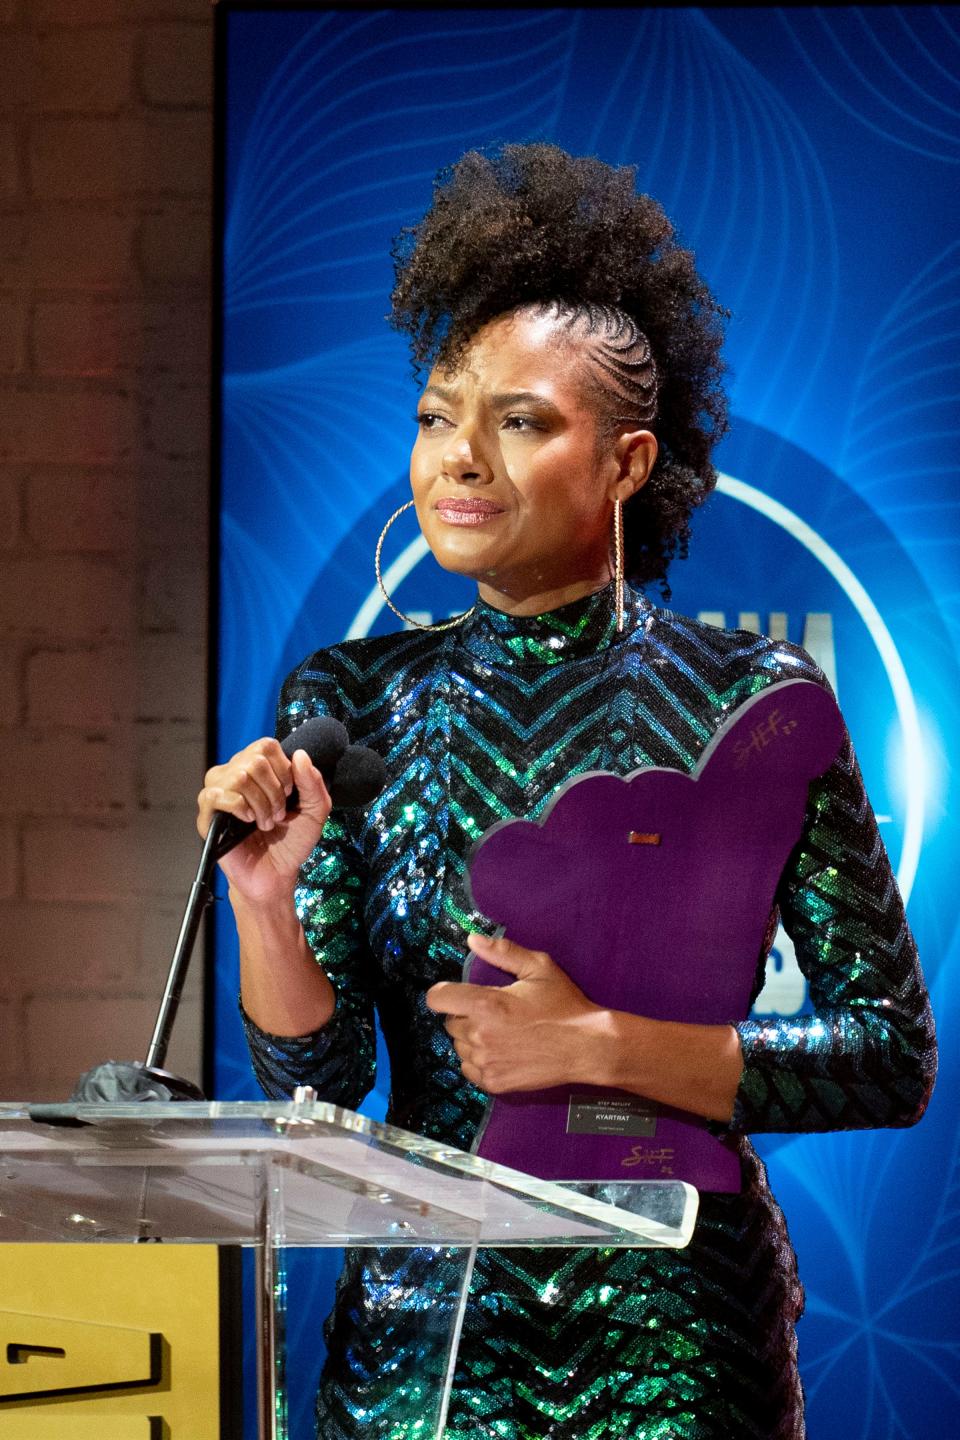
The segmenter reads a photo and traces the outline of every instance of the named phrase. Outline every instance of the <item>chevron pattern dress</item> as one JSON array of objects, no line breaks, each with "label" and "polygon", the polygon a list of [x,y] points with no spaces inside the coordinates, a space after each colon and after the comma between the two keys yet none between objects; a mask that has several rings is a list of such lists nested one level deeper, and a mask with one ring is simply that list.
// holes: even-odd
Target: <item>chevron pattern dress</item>
[{"label": "chevron pattern dress", "polygon": [[[563,780],[592,768],[625,774],[645,764],[691,770],[717,726],[744,700],[777,679],[822,677],[804,651],[748,633],[723,631],[674,615],[630,593],[624,633],[615,628],[609,588],[545,616],[517,619],[480,603],[460,628],[347,641],[311,656],[286,680],[278,712],[281,737],[310,716],[332,712],[388,762],[388,787],[368,810],[335,816],[302,874],[296,903],[311,946],[339,992],[335,1016],[321,1031],[292,1039],[265,1034],[244,1017],[255,1068],[266,1094],[281,1099],[297,1084],[313,1084],[320,1097],[355,1109],[372,1084],[378,1012],[392,1064],[389,1123],[469,1150],[485,1111],[485,1095],[465,1080],[441,1019],[426,1009],[423,994],[436,980],[461,978],[467,930],[491,927],[470,909],[464,883],[466,853],[488,826],[507,817],[536,817]],[[929,1007],[903,910],[849,744],[827,775],[812,788],[804,835],[783,876],[778,906],[809,984],[814,1014],[740,1024],[745,1064],[731,1129],[741,1157],[742,1192],[704,1195],[692,1243],[683,1251],[549,1249],[481,1251],[473,1274],[445,1435],[448,1440],[748,1440],[794,1440],[804,1434],[794,1326],[803,1297],[784,1223],[746,1133],[908,1125],[920,1116],[933,1081],[934,1046]],[[459,1274],[453,1254],[433,1249],[349,1252],[325,1332],[328,1352],[317,1403],[321,1440],[425,1440],[434,1433],[425,1395],[437,1378],[430,1317],[444,1325]]]}]

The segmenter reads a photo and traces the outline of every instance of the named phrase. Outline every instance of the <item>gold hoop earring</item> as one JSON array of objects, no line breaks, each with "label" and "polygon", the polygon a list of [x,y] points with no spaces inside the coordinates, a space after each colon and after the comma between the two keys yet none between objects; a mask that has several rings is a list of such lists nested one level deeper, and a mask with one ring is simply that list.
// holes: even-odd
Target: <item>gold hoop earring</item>
[{"label": "gold hoop earring", "polygon": [[395,615],[409,625],[422,630],[446,630],[462,624],[475,611],[475,604],[466,612],[448,621],[425,624],[414,619],[401,612],[393,602],[385,587],[381,571],[381,552],[387,532],[400,515],[413,506],[415,502],[411,500],[402,505],[389,517],[380,534],[375,551],[375,568],[377,583],[387,605]]},{"label": "gold hoop earring", "polygon": [[624,628],[624,572],[625,566],[623,524],[623,505],[621,500],[617,499],[614,506],[613,531],[615,598],[616,627],[618,632],[622,632]]}]

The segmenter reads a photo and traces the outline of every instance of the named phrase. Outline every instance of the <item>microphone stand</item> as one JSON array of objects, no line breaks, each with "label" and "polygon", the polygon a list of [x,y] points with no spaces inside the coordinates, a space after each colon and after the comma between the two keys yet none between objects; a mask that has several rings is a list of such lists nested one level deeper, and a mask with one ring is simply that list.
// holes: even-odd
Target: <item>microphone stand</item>
[{"label": "microphone stand", "polygon": [[[75,1103],[117,1103],[163,1101],[203,1101],[206,1097],[196,1084],[163,1068],[191,957],[206,908],[214,898],[212,880],[223,839],[223,821],[215,814],[204,842],[195,878],[190,889],[145,1061],[141,1062],[105,1062],[81,1076],[70,1100]],[[57,1106],[34,1106],[38,1118],[50,1116]]]},{"label": "microphone stand", "polygon": [[[191,956],[206,907],[213,900],[212,877],[222,836],[222,824],[211,823],[202,851],[195,879],[190,890],[145,1062],[105,1062],[81,1076],[68,1105],[40,1104],[29,1106],[30,1118],[39,1123],[73,1126],[85,1124],[70,1113],[77,1102],[98,1104],[182,1101],[201,1101],[205,1099],[202,1090],[192,1082],[167,1071],[163,1067]],[[149,1169],[144,1167],[141,1179],[137,1220],[137,1243],[157,1241],[161,1238],[151,1233],[147,1220]]]},{"label": "microphone stand", "polygon": [[214,898],[212,882],[221,840],[221,828],[214,815],[205,839],[196,874],[189,893],[162,997],[142,1072],[145,1076],[158,1081],[174,1092],[173,1099],[204,1099],[203,1094],[193,1083],[172,1074],[163,1068],[192,953],[205,911]]},{"label": "microphone stand", "polygon": [[[190,959],[206,908],[213,898],[212,877],[218,860],[257,827],[251,822],[238,823],[224,812],[217,812],[212,818],[201,853],[196,875],[190,890],[145,1062],[106,1062],[80,1076],[70,1103],[117,1103],[163,1101],[204,1101],[203,1092],[192,1082],[163,1069]],[[348,744],[346,730],[332,717],[314,717],[291,732],[282,743],[289,756],[302,746],[326,778],[334,805],[353,806],[367,803],[380,793],[386,778],[382,758],[367,747]],[[33,1106],[30,1111],[49,1118],[58,1106]],[[297,807],[296,789],[287,799],[288,810]]]}]

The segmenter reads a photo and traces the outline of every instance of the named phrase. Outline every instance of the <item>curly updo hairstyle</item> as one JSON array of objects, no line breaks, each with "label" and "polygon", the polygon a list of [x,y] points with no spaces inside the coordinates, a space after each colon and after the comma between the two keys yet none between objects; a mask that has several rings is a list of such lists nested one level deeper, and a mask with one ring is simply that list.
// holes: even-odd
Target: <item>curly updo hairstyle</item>
[{"label": "curly updo hairstyle", "polygon": [[491,156],[472,149],[437,177],[432,206],[418,225],[402,230],[392,251],[397,273],[390,322],[410,338],[415,370],[455,368],[472,336],[491,319],[523,306],[551,310],[572,335],[588,344],[600,382],[592,387],[602,432],[631,420],[648,425],[658,437],[659,455],[647,483],[623,508],[627,576],[640,585],[655,583],[669,597],[666,573],[672,557],[687,554],[690,515],[717,483],[710,452],[727,428],[727,406],[721,383],[722,310],[696,271],[693,254],[677,245],[672,225],[657,202],[636,191],[635,167],[614,168],[593,157],[574,157],[552,144],[507,144]]}]

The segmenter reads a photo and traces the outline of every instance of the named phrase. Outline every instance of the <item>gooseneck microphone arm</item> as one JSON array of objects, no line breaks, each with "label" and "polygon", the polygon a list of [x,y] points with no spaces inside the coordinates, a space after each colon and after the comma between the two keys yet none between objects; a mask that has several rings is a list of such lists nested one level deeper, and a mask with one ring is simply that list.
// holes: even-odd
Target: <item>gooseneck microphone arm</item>
[{"label": "gooseneck microphone arm", "polygon": [[[203,847],[195,878],[190,890],[145,1061],[145,1069],[151,1071],[162,1070],[181,997],[191,956],[206,908],[213,898],[212,878],[216,867],[218,846],[222,838],[222,828],[211,822]],[[168,1085],[173,1078],[165,1073],[160,1078]]]},{"label": "gooseneck microphone arm", "polygon": [[[207,832],[195,878],[189,894],[145,1062],[107,1061],[80,1075],[68,1105],[31,1105],[30,1116],[44,1123],[79,1124],[73,1109],[78,1104],[121,1104],[174,1100],[204,1100],[202,1092],[194,1083],[165,1071],[163,1067],[190,959],[204,912],[213,897],[212,877],[217,860],[253,833],[257,826],[224,812],[215,812]],[[365,747],[349,744],[346,729],[332,717],[322,716],[307,720],[280,742],[288,759],[303,748],[324,779],[334,808],[364,806],[377,797],[386,782],[386,770],[381,756]],[[299,799],[295,788],[285,802],[288,810],[297,810]]]},{"label": "gooseneck microphone arm", "polygon": [[[146,1072],[160,1072],[157,1076],[166,1086],[188,1084],[162,1070],[186,977],[189,962],[206,907],[213,898],[212,879],[217,861],[256,830],[255,823],[241,821],[225,812],[215,812],[208,829],[195,878],[189,894],[144,1066]],[[366,747],[349,745],[347,731],[336,719],[327,716],[308,719],[285,738],[281,745],[288,758],[303,748],[326,781],[334,807],[342,808],[367,804],[379,794],[387,777],[381,756]],[[285,803],[289,812],[297,808],[299,800],[295,787]]]}]

